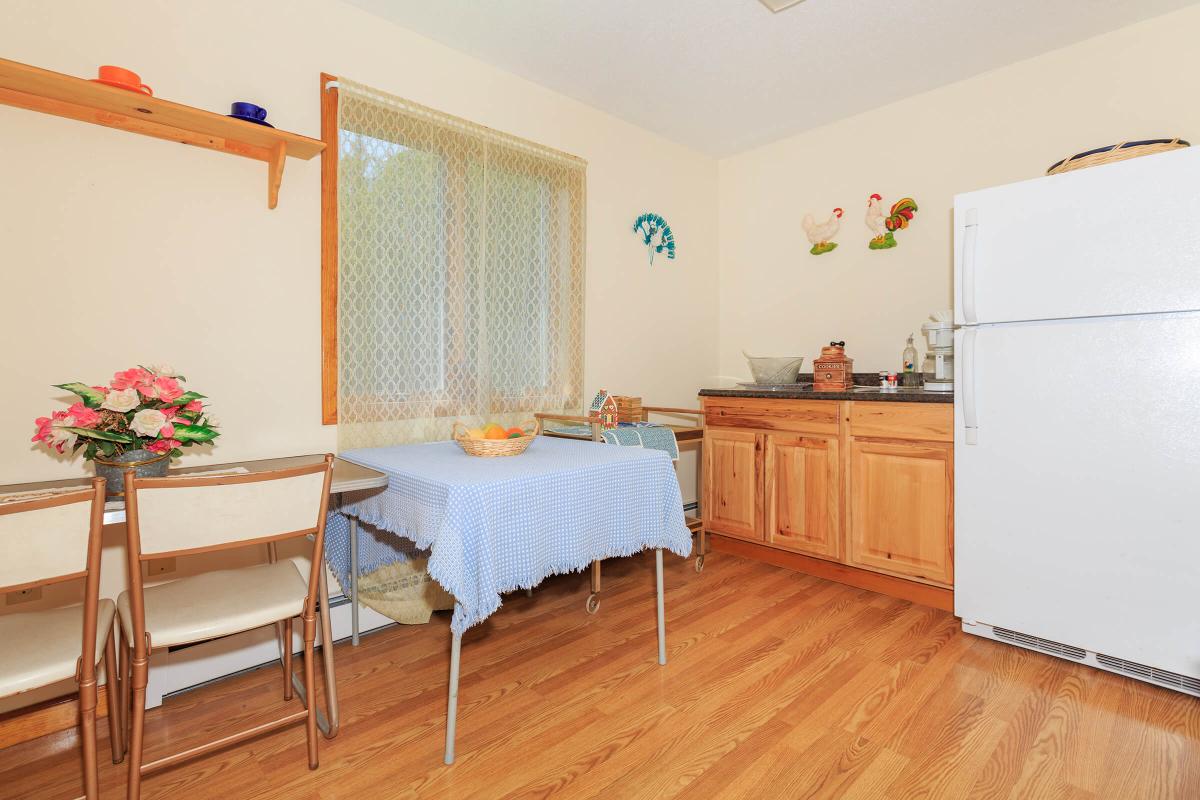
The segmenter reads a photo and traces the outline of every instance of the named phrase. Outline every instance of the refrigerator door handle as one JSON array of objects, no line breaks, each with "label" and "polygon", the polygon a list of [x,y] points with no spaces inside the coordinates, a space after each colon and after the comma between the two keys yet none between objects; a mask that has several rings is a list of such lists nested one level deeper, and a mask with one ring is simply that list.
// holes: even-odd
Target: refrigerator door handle
[{"label": "refrigerator door handle", "polygon": [[975,343],[978,332],[977,328],[966,328],[963,335],[962,370],[963,416],[965,445],[974,445],[978,444],[978,421],[976,387],[976,372]]},{"label": "refrigerator door handle", "polygon": [[976,270],[976,247],[978,228],[978,209],[966,209],[963,243],[962,264],[962,307],[964,320],[968,325],[978,322],[976,304],[975,276]]}]

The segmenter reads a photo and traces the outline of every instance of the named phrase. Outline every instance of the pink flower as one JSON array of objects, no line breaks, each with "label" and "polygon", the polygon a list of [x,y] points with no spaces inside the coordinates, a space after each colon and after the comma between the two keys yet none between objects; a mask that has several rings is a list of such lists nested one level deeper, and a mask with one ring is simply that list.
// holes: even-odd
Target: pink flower
[{"label": "pink flower", "polygon": [[[115,373],[111,386],[114,389],[123,389],[148,387],[153,381],[155,376],[149,371],[139,367],[135,367],[128,370]],[[143,391],[143,394],[151,395]]]},{"label": "pink flower", "polygon": [[68,408],[67,414],[74,418],[74,427],[92,428],[99,422],[100,416],[98,412],[83,405],[83,402],[77,402]]},{"label": "pink flower", "polygon": [[54,411],[50,417],[40,417],[35,420],[38,429],[31,441],[36,442],[44,442],[48,448],[56,449],[61,455],[69,447],[73,447],[77,439],[77,434],[65,429],[75,426],[75,419],[68,411]]},{"label": "pink flower", "polygon": [[184,391],[176,378],[172,377],[160,376],[154,382],[158,397],[165,402],[171,402],[183,395]]},{"label": "pink flower", "polygon": [[146,384],[138,384],[136,388],[144,396],[148,398],[157,398],[166,402],[170,402],[185,394],[177,379],[170,377],[160,377],[154,378]]},{"label": "pink flower", "polygon": [[203,407],[201,401],[197,399],[191,401],[184,406],[185,411],[193,412],[197,412],[201,411]]},{"label": "pink flower", "polygon": [[152,452],[160,454],[166,453],[173,449],[181,446],[182,442],[169,438],[158,439],[146,446],[146,449]]}]

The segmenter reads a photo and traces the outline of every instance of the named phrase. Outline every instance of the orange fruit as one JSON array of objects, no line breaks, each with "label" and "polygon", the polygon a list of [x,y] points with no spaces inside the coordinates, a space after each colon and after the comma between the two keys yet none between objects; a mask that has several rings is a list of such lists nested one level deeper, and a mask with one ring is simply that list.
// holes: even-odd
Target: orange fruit
[{"label": "orange fruit", "polygon": [[507,429],[506,433],[509,438],[519,437],[525,435],[525,433],[523,429],[519,427],[512,427]]},{"label": "orange fruit", "polygon": [[508,438],[506,432],[498,426],[492,426],[485,430],[484,438],[490,440],[500,440]]}]

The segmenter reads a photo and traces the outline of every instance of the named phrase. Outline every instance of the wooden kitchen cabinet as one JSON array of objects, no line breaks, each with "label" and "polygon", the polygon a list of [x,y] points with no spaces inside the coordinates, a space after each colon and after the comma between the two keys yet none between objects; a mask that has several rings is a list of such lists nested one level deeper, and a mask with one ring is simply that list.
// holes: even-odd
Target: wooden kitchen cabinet
[{"label": "wooden kitchen cabinet", "polygon": [[839,442],[836,436],[788,434],[767,434],[765,438],[764,470],[765,530],[767,540],[774,545],[836,560],[841,553],[839,469]]},{"label": "wooden kitchen cabinet", "polygon": [[753,540],[762,540],[761,503],[762,436],[758,433],[738,430],[707,429],[703,443],[704,475],[702,509],[704,526],[707,531]]},{"label": "wooden kitchen cabinet", "polygon": [[827,578],[945,608],[952,608],[953,562],[953,407],[946,403],[927,403],[702,396],[706,419],[703,506],[705,529],[718,535],[715,546]]},{"label": "wooden kitchen cabinet", "polygon": [[950,585],[953,581],[953,551],[952,446],[947,443],[867,440],[855,439],[851,445],[849,564],[898,573]]}]

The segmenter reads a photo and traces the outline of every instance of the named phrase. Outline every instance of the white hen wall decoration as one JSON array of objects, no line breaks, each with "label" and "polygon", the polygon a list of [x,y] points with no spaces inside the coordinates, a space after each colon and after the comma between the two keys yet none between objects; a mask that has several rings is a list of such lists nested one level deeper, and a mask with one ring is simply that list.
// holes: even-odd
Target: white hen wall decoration
[{"label": "white hen wall decoration", "polygon": [[833,209],[829,218],[821,223],[816,223],[812,214],[806,214],[802,221],[802,226],[812,246],[809,252],[813,255],[819,255],[830,252],[839,245],[831,240],[836,236],[840,228],[840,219],[843,213],[843,209],[839,207]]}]

